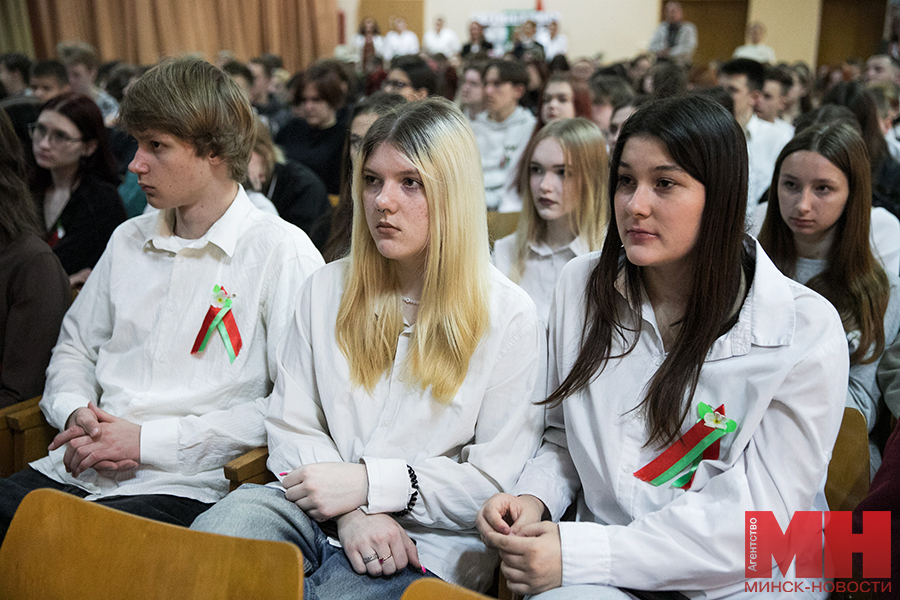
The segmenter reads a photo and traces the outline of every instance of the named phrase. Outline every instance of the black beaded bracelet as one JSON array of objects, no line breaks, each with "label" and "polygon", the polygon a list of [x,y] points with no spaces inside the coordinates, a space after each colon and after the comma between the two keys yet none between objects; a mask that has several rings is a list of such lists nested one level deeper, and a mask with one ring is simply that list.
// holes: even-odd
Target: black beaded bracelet
[{"label": "black beaded bracelet", "polygon": [[406,508],[400,511],[391,513],[392,516],[399,517],[407,516],[415,505],[419,494],[419,487],[416,474],[414,470],[411,466],[407,465],[409,477],[410,477],[410,484],[413,490]]}]

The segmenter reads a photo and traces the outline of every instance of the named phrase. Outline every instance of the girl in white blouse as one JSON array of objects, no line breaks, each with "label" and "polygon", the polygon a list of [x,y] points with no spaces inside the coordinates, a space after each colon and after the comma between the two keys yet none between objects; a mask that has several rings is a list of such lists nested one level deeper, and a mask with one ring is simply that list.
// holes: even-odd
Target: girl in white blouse
[{"label": "girl in white blouse", "polygon": [[[870,243],[871,171],[863,139],[852,124],[839,120],[806,128],[784,147],[775,165],[767,212],[759,238],[761,245],[784,274],[825,296],[841,314],[848,342],[850,369],[846,405],[860,410],[866,418],[870,433],[875,425],[881,396],[876,379],[876,372],[886,344],[892,343],[900,328],[900,281],[896,274],[885,271],[873,254]],[[879,447],[873,442],[870,446],[870,466],[873,476],[881,462]]]},{"label": "girl in white blouse", "polygon": [[290,541],[300,546],[306,560],[305,598],[399,598],[409,583],[427,573],[476,589],[485,589],[491,582],[497,556],[482,545],[474,526],[478,508],[495,492],[511,489],[520,471],[539,446],[543,409],[535,404],[545,392],[546,350],[543,327],[526,295],[490,265],[477,144],[464,115],[447,100],[435,99],[405,105],[375,122],[365,136],[354,170],[354,217],[350,256],[318,270],[301,290],[293,327],[288,331],[278,358],[278,372],[266,419],[269,450],[268,467],[281,481],[271,487],[243,486],[195,522],[196,528],[239,536]]},{"label": "girl in white blouse", "polygon": [[[484,505],[477,524],[487,545],[500,549],[503,571],[513,592],[539,594],[536,599],[629,598],[622,588],[684,591],[693,597],[741,597],[745,595],[745,511],[771,511],[784,530],[795,511],[822,510],[818,495],[841,420],[848,368],[846,345],[838,314],[825,299],[783,276],[743,229],[747,189],[747,153],[742,131],[729,112],[704,97],[690,96],[657,101],[640,108],[625,124],[611,162],[613,214],[602,252],[573,259],[562,272],[550,321],[549,414],[542,447],[518,481],[513,495],[499,494]],[[577,521],[555,524],[577,495]]]},{"label": "girl in white blouse", "polygon": [[583,118],[557,120],[548,124],[535,134],[524,152],[519,173],[519,193],[524,202],[516,233],[496,241],[492,260],[499,269],[528,293],[537,307],[539,316],[546,322],[550,313],[550,305],[560,272],[570,259],[601,248],[608,219],[608,205],[606,189],[608,177],[608,159],[603,136],[595,124]]}]

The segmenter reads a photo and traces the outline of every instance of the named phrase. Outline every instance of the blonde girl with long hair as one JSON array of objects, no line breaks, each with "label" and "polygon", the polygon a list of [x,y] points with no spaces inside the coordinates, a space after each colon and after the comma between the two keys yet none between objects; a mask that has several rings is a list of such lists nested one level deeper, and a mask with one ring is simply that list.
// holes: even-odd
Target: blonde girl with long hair
[{"label": "blonde girl with long hair", "polygon": [[519,195],[524,201],[516,233],[495,242],[493,262],[499,269],[528,293],[537,306],[538,313],[546,322],[549,316],[551,300],[561,270],[570,259],[601,248],[608,221],[608,201],[607,197],[608,161],[604,137],[596,125],[583,117],[551,122],[535,134],[524,152],[518,181]]},{"label": "blonde girl with long hair", "polygon": [[[199,520],[198,528],[232,535],[290,541],[300,546],[307,562],[304,598],[398,598],[414,579],[431,575],[482,591],[490,585],[498,557],[483,546],[475,529],[477,510],[488,497],[511,486],[539,445],[545,387],[546,349],[543,327],[525,293],[490,266],[479,157],[474,136],[461,111],[443,98],[406,104],[377,120],[367,133],[354,166],[354,215],[350,255],[315,272],[301,291],[293,327],[287,332],[278,360],[276,381],[266,420],[269,448],[268,468],[280,478],[273,487],[243,486]],[[339,538],[341,547],[327,542]]]}]

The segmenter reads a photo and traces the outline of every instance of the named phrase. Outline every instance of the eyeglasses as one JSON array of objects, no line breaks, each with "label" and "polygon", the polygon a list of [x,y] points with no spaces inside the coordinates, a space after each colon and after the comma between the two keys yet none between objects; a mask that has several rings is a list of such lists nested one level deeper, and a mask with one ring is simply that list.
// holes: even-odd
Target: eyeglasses
[{"label": "eyeglasses", "polygon": [[31,138],[36,142],[41,142],[44,138],[48,138],[51,145],[62,145],[68,143],[82,141],[84,138],[74,138],[58,130],[53,129],[49,129],[44,125],[40,123],[32,123],[28,125],[28,130]]},{"label": "eyeglasses", "polygon": [[386,79],[382,85],[383,89],[392,88],[399,90],[411,86],[411,84],[400,80],[392,79]]}]

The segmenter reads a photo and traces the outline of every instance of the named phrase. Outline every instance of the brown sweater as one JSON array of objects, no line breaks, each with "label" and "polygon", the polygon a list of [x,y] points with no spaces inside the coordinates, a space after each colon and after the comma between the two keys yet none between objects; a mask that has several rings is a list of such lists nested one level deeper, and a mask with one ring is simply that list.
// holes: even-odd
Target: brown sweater
[{"label": "brown sweater", "polygon": [[67,276],[55,254],[44,241],[34,235],[26,234],[9,243],[0,240],[0,409],[42,393],[45,380],[45,372],[58,336],[62,320],[71,300],[71,293]]}]

